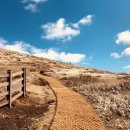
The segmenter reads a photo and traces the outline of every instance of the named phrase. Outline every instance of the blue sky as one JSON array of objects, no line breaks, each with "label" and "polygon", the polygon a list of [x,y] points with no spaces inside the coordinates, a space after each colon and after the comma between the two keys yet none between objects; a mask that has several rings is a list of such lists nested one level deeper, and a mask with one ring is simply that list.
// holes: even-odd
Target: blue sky
[{"label": "blue sky", "polygon": [[71,0],[12,0],[0,0],[0,47],[17,51],[37,56],[44,57],[65,62],[71,62],[78,65],[87,66],[110,71],[117,72],[130,72],[130,10],[129,6],[130,4],[130,0]]}]

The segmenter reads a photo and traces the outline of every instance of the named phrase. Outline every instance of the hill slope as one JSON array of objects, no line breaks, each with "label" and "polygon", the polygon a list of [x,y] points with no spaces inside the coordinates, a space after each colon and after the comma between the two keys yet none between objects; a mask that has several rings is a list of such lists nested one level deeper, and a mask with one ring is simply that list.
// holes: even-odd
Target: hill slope
[{"label": "hill slope", "polygon": [[43,75],[51,76],[56,78],[62,81],[66,86],[80,94],[92,105],[104,122],[108,130],[117,130],[119,129],[124,130],[129,130],[130,128],[130,96],[129,98],[130,92],[130,75],[126,74],[117,74],[100,70],[90,68],[86,67],[82,67],[74,66],[74,65],[55,61],[43,58],[40,58],[19,53],[5,50],[4,49],[0,49],[0,69],[1,73],[8,69],[11,69],[15,71],[21,69],[21,67],[26,67],[29,72],[37,72]]}]

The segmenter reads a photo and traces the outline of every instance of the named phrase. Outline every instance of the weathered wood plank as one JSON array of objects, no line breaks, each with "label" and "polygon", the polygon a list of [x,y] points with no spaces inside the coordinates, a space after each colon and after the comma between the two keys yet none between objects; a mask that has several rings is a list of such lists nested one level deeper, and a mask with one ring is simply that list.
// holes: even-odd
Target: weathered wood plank
[{"label": "weathered wood plank", "polygon": [[7,90],[6,92],[0,93],[0,97],[3,97],[9,94],[9,92]]},{"label": "weathered wood plank", "polygon": [[5,87],[9,85],[9,82],[3,82],[5,83],[0,83],[0,88],[3,87]]},{"label": "weathered wood plank", "polygon": [[7,87],[7,91],[9,91],[9,95],[7,97],[9,101],[9,108],[12,108],[12,71],[10,70],[8,70],[9,78],[8,79],[9,85]]},{"label": "weathered wood plank", "polygon": [[6,78],[10,76],[7,74],[0,74],[0,78]]},{"label": "weathered wood plank", "polygon": [[23,71],[19,71],[19,72],[14,73],[13,72],[12,77],[16,77],[16,76],[24,74],[23,73]]},{"label": "weathered wood plank", "polygon": [[14,80],[12,83],[12,85],[14,85],[20,82],[22,82],[23,78],[21,78]]},{"label": "weathered wood plank", "polygon": [[23,79],[23,96],[26,97],[26,68],[24,68],[22,69],[23,73],[22,75]]},{"label": "weathered wood plank", "polygon": [[14,101],[21,96],[22,96],[23,92],[23,91],[19,93],[13,97],[12,96],[12,101]]},{"label": "weathered wood plank", "polygon": [[22,89],[23,86],[21,85],[22,86],[13,87],[12,89],[12,93],[17,92],[15,91],[20,91],[21,93]]},{"label": "weathered wood plank", "polygon": [[0,107],[2,107],[8,104],[10,102],[7,100],[5,101],[4,101],[0,103]]}]

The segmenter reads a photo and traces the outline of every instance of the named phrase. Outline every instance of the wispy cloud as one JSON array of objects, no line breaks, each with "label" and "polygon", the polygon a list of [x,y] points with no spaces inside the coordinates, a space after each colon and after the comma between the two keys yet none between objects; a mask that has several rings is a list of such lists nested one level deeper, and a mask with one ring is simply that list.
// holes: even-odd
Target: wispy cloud
[{"label": "wispy cloud", "polygon": [[119,54],[115,52],[110,54],[112,55],[111,56],[117,59],[119,59],[121,57],[120,54]]},{"label": "wispy cloud", "polygon": [[18,52],[27,54],[39,57],[47,58],[50,59],[64,62],[77,63],[81,62],[85,57],[86,59],[86,55],[78,53],[71,53],[59,52],[58,49],[51,48],[47,49],[40,49],[35,47],[28,43],[26,43],[22,41],[15,41],[11,44],[8,43],[8,41],[2,38],[0,38],[0,48],[8,49],[13,51],[17,51]]},{"label": "wispy cloud", "polygon": [[32,12],[38,12],[38,8],[36,4],[29,4],[23,8],[25,8],[25,10],[28,10]]},{"label": "wispy cloud", "polygon": [[40,6],[38,5],[47,1],[48,0],[22,0],[22,2],[24,5],[24,9],[27,10],[31,11],[32,12],[38,12],[39,10],[38,6]]},{"label": "wispy cloud", "polygon": [[43,35],[42,33],[42,38],[49,40],[60,40],[64,42],[67,41],[71,40],[72,38],[80,34],[80,26],[83,25],[87,25],[92,23],[92,19],[93,15],[89,15],[85,17],[80,20],[76,23],[66,23],[66,20],[63,18],[61,18],[55,22],[54,23],[50,22],[44,25],[42,25]]},{"label": "wispy cloud", "polygon": [[130,65],[126,65],[128,66],[124,66],[124,69],[130,69]]},{"label": "wispy cloud", "polygon": [[85,17],[78,21],[78,22],[73,24],[73,27],[78,28],[82,25],[90,25],[92,22],[93,15],[89,15]]},{"label": "wispy cloud", "polygon": [[124,66],[123,69],[127,70],[128,73],[130,73],[130,65],[126,65],[128,66]]}]

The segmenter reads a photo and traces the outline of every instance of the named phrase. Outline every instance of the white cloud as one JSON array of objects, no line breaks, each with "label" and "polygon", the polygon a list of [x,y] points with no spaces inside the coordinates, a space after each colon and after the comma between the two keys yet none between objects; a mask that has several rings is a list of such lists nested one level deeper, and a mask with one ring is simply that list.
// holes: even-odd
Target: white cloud
[{"label": "white cloud", "polygon": [[5,39],[1,38],[0,39],[0,48],[4,47],[7,42]]},{"label": "white cloud", "polygon": [[119,59],[121,57],[120,54],[119,54],[115,52],[110,54],[112,55],[111,56],[117,59]]},{"label": "white cloud", "polygon": [[30,0],[30,2],[33,2],[37,4],[42,3],[48,1],[46,0]]},{"label": "white cloud", "polygon": [[88,57],[81,62],[83,63],[80,63],[80,65],[87,66],[93,61],[93,57],[91,56]]},{"label": "white cloud", "polygon": [[42,3],[48,1],[46,0],[22,0],[22,3],[33,3],[37,4]]},{"label": "white cloud", "polygon": [[58,39],[63,41],[67,41],[72,39],[71,38],[80,34],[80,31],[71,27],[67,24],[65,23],[65,19],[61,18],[55,23],[50,23],[43,25],[42,26],[43,31],[44,29],[45,36],[43,33],[42,38],[44,38],[50,40]]},{"label": "white cloud", "polygon": [[1,38],[0,39],[0,48],[8,49],[10,50],[19,52],[31,55],[35,55],[34,56],[46,58],[59,61],[65,62],[78,63],[82,61],[86,56],[84,54],[74,53],[75,54],[71,53],[60,52],[55,49],[52,48],[48,49],[40,49],[33,46],[28,43],[26,43],[22,41],[16,41],[12,43],[14,44],[10,44],[5,40]]},{"label": "white cloud", "polygon": [[53,23],[51,22],[44,25],[42,25],[42,28],[44,33],[42,34],[42,38],[44,38],[48,40],[55,40],[68,41],[72,39],[74,37],[80,34],[80,28],[78,28],[82,25],[84,25],[91,24],[92,20],[93,15],[92,17],[92,15],[89,15],[85,17],[76,23],[66,23],[65,19],[64,18],[60,18],[57,22]]},{"label": "white cloud", "polygon": [[123,69],[127,70],[127,71],[130,75],[130,65],[126,65],[128,66],[124,66]]},{"label": "white cloud", "polygon": [[38,12],[38,9],[36,4],[29,4],[23,8],[25,8],[25,10],[28,10],[32,12]]},{"label": "white cloud", "polygon": [[130,56],[130,47],[129,47],[125,49],[121,54],[123,56]]},{"label": "white cloud", "polygon": [[28,10],[32,12],[38,12],[39,11],[38,6],[38,5],[47,1],[48,0],[22,0],[22,3],[27,5],[24,6],[25,11],[26,10]]},{"label": "white cloud", "polygon": [[29,50],[32,46],[29,44],[22,41],[16,41],[12,43],[14,44],[9,44],[8,41],[7,41],[3,39],[1,41],[1,37],[0,39],[0,48],[8,49],[9,50],[16,51],[22,53],[29,54]]},{"label": "white cloud", "polygon": [[124,66],[124,69],[130,69],[130,65],[126,65],[128,66]]},{"label": "white cloud", "polygon": [[77,63],[82,61],[86,56],[83,54],[75,54],[62,52],[58,52],[58,51],[52,48],[49,49],[45,51],[46,50],[40,50],[39,52],[34,54],[34,56],[42,57],[54,60],[65,62]]},{"label": "white cloud", "polygon": [[73,27],[77,28],[81,27],[79,26],[82,25],[91,24],[92,22],[93,15],[89,15],[85,17],[80,20],[76,23],[73,24]]},{"label": "white cloud", "polygon": [[[125,30],[127,31],[124,31],[120,33],[119,32],[117,36],[116,43],[119,44],[130,45],[130,31],[129,30]],[[125,49],[120,53],[115,53],[117,52],[111,53],[111,56],[117,59],[118,59],[124,56],[130,56],[130,47],[128,47]]]},{"label": "white cloud", "polygon": [[127,31],[124,31],[118,34],[117,36],[116,43],[119,44],[130,45],[130,30],[125,30]]},{"label": "white cloud", "polygon": [[111,56],[117,59],[118,59],[124,56],[130,56],[130,47],[129,47],[125,49],[120,53],[121,54],[114,52],[115,53],[111,53]]},{"label": "white cloud", "polygon": [[77,63],[86,57],[84,56],[86,55],[80,54],[74,54],[62,52],[63,53],[60,53],[59,59],[64,62],[72,62],[73,60],[73,63]]}]

